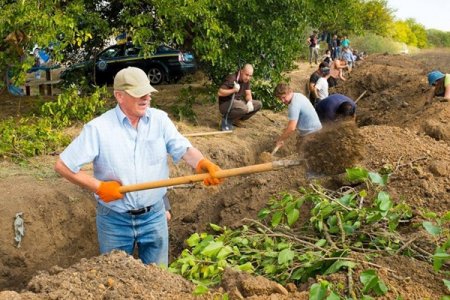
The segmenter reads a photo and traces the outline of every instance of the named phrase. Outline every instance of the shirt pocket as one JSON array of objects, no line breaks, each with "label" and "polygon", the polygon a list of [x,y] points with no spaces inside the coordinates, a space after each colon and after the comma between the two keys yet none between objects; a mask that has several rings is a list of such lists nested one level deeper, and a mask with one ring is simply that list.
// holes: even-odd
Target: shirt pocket
[{"label": "shirt pocket", "polygon": [[144,148],[142,149],[143,153],[142,154],[146,163],[149,165],[153,165],[163,163],[167,160],[167,152],[165,142],[166,141],[162,138],[149,138],[151,139],[146,139],[144,143]]}]

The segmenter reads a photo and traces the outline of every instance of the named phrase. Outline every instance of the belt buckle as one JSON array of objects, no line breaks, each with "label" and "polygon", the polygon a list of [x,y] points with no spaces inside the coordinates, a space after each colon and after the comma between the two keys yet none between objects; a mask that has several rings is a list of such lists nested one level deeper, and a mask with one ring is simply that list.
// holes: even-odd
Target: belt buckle
[{"label": "belt buckle", "polygon": [[132,215],[140,215],[150,211],[152,207],[153,206],[146,206],[148,207],[144,207],[139,209],[133,210],[129,210],[128,213]]}]

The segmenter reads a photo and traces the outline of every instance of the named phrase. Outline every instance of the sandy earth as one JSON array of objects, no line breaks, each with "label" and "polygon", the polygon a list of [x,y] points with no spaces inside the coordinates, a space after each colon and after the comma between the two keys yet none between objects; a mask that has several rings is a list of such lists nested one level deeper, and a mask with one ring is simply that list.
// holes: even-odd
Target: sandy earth
[{"label": "sandy earth", "polygon": [[[90,194],[58,177],[51,171],[56,156],[44,156],[33,159],[28,166],[18,166],[5,161],[0,161],[0,292],[1,299],[190,299],[193,284],[154,266],[145,266],[131,257],[120,252],[98,257],[95,223],[95,204]],[[426,73],[435,67],[449,73],[450,52],[425,52],[415,57],[384,55],[371,56],[350,74],[349,80],[339,85],[335,91],[349,95],[355,99],[365,92],[358,104],[358,129],[353,130],[353,136],[345,143],[334,143],[328,139],[315,145],[322,163],[310,165],[323,167],[314,171],[324,173],[316,179],[329,188],[340,187],[339,177],[322,175],[329,173],[339,173],[348,161],[375,171],[387,164],[395,167],[396,171],[389,185],[389,191],[394,199],[405,201],[417,211],[425,209],[442,212],[450,209],[450,145],[449,103],[436,101],[431,105],[424,107],[425,96],[429,88],[426,81]],[[209,223],[230,226],[238,225],[244,217],[254,218],[270,197],[280,191],[293,190],[306,185],[312,180],[310,166],[303,165],[282,170],[229,178],[221,186],[210,188],[197,184],[187,187],[170,189],[169,195],[173,210],[173,218],[170,224],[170,258],[178,255],[183,248],[184,241],[191,233],[207,230]],[[262,153],[273,149],[275,140],[287,121],[286,112],[277,113],[262,111],[246,122],[246,128],[237,128],[232,134],[189,138],[191,142],[207,156],[225,169],[260,163]],[[406,299],[438,299],[447,292],[442,282],[443,275],[436,274],[428,263],[401,256],[378,257],[376,263],[385,267],[380,275],[391,289],[384,299],[394,299],[399,295]],[[223,287],[203,297],[211,299],[225,291],[237,300],[236,289],[248,299],[308,299],[307,290],[314,281],[284,290],[265,279],[229,271],[224,278]],[[210,104],[204,96],[196,107],[197,123],[176,122],[180,132],[187,133],[218,130],[220,118],[216,104]],[[19,98],[0,95],[0,117],[16,116],[33,110],[39,100],[33,97]],[[160,92],[154,98],[154,104],[168,112],[184,84],[158,86]],[[299,63],[299,68],[290,73],[291,81],[296,90],[302,91],[308,76],[315,69],[304,63]],[[23,212],[26,233],[20,248],[15,248],[13,222],[17,212]],[[292,138],[275,156],[279,158],[291,158],[297,154],[296,139]],[[192,170],[184,164],[171,166],[171,177],[191,174]],[[351,151],[359,158],[354,162],[348,156],[341,160],[338,168],[336,152]],[[326,279],[346,281],[339,273]],[[193,86],[194,91],[204,91],[204,87],[196,82]]]}]

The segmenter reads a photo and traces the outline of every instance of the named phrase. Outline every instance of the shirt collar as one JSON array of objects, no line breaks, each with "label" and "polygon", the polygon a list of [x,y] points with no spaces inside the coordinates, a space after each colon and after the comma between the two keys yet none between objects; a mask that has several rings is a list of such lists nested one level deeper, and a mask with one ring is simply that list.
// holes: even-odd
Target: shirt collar
[{"label": "shirt collar", "polygon": [[[116,115],[120,123],[123,124],[126,119],[129,124],[129,122],[127,116],[126,116],[120,108],[121,107],[117,104],[115,108]],[[148,124],[149,120],[150,120],[151,110],[149,109],[147,109],[144,116],[140,118],[140,122],[141,120],[147,124]]]}]

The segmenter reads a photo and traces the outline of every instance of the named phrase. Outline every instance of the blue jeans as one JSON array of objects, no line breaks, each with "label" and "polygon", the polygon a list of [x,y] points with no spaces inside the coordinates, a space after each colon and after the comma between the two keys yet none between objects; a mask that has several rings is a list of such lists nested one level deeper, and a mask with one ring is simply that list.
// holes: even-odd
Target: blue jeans
[{"label": "blue jeans", "polygon": [[168,228],[163,201],[161,200],[153,206],[149,212],[139,215],[132,215],[128,213],[118,213],[101,204],[97,204],[96,219],[98,239],[100,248],[100,253],[104,254],[116,249],[125,251],[132,256],[136,244],[138,248],[138,255],[144,264],[154,263],[166,266],[168,265]]}]

